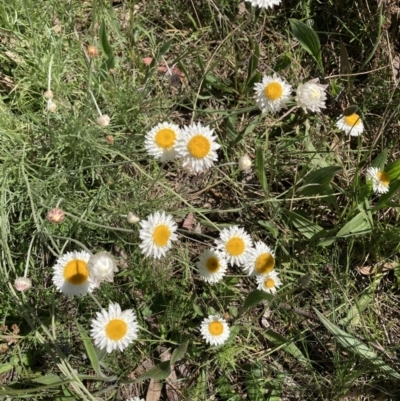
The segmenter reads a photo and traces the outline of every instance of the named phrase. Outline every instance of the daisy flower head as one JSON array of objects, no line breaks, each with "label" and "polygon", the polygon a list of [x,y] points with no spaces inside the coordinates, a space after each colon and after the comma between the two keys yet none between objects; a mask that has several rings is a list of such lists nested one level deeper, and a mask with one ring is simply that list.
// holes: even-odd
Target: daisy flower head
[{"label": "daisy flower head", "polygon": [[175,147],[177,141],[181,134],[181,130],[177,125],[167,122],[163,122],[158,124],[154,127],[146,134],[145,141],[145,147],[148,153],[156,159],[160,160],[161,162],[165,162],[173,160],[176,156],[176,152]]},{"label": "daisy flower head", "polygon": [[223,253],[214,249],[210,249],[205,251],[199,256],[199,260],[196,264],[199,271],[200,277],[205,281],[209,283],[215,283],[221,281],[225,274],[227,269],[227,262]]},{"label": "daisy flower head", "polygon": [[209,317],[204,319],[201,324],[200,330],[202,336],[207,343],[213,346],[217,346],[221,345],[226,342],[229,336],[230,332],[229,327],[227,323],[224,319],[217,315],[210,315]]},{"label": "daisy flower head", "polygon": [[335,123],[336,127],[348,134],[352,136],[357,136],[361,135],[364,130],[364,126],[362,121],[359,115],[355,113],[353,113],[349,115],[344,115]]},{"label": "daisy flower head", "polygon": [[160,212],[158,211],[148,216],[146,220],[141,220],[140,223],[141,228],[139,231],[139,236],[142,242],[139,245],[144,255],[148,257],[152,257],[158,259],[165,256],[167,250],[169,250],[172,246],[172,241],[177,240],[177,233],[176,235],[177,226],[171,215],[167,215],[164,211]]},{"label": "daisy flower head", "polygon": [[375,193],[382,194],[387,193],[389,190],[390,178],[388,174],[384,171],[374,167],[371,167],[367,169],[367,174],[366,172],[367,179],[372,181],[373,190]]},{"label": "daisy flower head", "polygon": [[248,253],[251,248],[253,243],[251,237],[241,228],[235,225],[228,228],[223,229],[220,233],[220,238],[215,240],[217,249],[221,251],[225,254],[227,261],[233,265],[240,265],[244,263],[247,257]]},{"label": "daisy flower head", "polygon": [[181,132],[181,137],[177,140],[176,149],[178,157],[182,159],[183,167],[186,167],[190,171],[197,173],[201,173],[211,168],[218,159],[217,150],[221,147],[216,141],[217,138],[214,134],[213,130],[206,126],[202,126],[201,123],[194,123],[184,127]]},{"label": "daisy flower head", "polygon": [[278,272],[272,271],[271,272],[265,275],[259,276],[256,277],[258,287],[256,287],[260,290],[273,294],[275,294],[277,290],[282,283],[278,276]]},{"label": "daisy flower head", "polygon": [[286,108],[287,104],[290,100],[290,95],[292,91],[292,87],[281,78],[275,74],[272,76],[264,76],[261,83],[255,83],[255,90],[256,94],[255,99],[258,107],[264,112],[279,112],[282,108]]},{"label": "daisy flower head", "polygon": [[74,251],[72,252],[68,252],[59,258],[53,268],[53,282],[58,291],[70,296],[78,296],[85,295],[92,292],[98,285],[94,279],[89,275],[88,262],[91,256],[88,252],[82,251]]},{"label": "daisy flower head", "polygon": [[248,275],[264,275],[268,274],[272,272],[275,266],[275,255],[271,248],[261,241],[255,242],[254,248],[250,249],[244,264],[244,269]]},{"label": "daisy flower head", "polygon": [[141,397],[134,397],[126,400],[129,401],[144,401],[146,400],[139,398]]},{"label": "daisy flower head", "polygon": [[246,2],[250,2],[252,6],[257,6],[261,8],[273,8],[274,5],[280,5],[280,4],[282,0],[245,0]]},{"label": "daisy flower head", "polygon": [[106,349],[107,353],[109,353],[116,349],[123,351],[133,340],[137,339],[138,325],[135,313],[130,309],[122,311],[120,305],[117,303],[110,303],[108,310],[102,309],[101,312],[96,312],[96,318],[92,320],[91,329],[91,336],[94,340],[95,345],[101,349]]},{"label": "daisy flower head", "polygon": [[306,113],[308,109],[313,112],[320,112],[322,108],[326,108],[325,103],[326,99],[327,99],[325,91],[328,85],[318,84],[319,80],[320,79],[316,78],[298,86],[295,99],[298,106],[302,108]]},{"label": "daisy flower head", "polygon": [[105,251],[101,251],[91,256],[88,262],[88,267],[91,277],[99,283],[103,281],[107,281],[112,282],[113,280],[114,273],[118,271],[117,265],[115,260],[109,252]]}]

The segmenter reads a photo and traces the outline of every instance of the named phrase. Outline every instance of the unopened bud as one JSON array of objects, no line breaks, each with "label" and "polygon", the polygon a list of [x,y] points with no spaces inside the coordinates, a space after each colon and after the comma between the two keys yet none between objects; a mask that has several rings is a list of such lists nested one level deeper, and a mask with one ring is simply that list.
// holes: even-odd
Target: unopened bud
[{"label": "unopened bud", "polygon": [[56,110],[57,106],[55,102],[54,102],[50,99],[48,99],[47,104],[47,110],[50,112],[54,112]]},{"label": "unopened bud", "polygon": [[52,223],[61,224],[63,221],[65,217],[65,215],[62,209],[58,208],[54,208],[50,210],[47,215],[47,219]]},{"label": "unopened bud", "polygon": [[111,135],[107,135],[106,138],[106,142],[109,144],[113,144],[114,140],[114,137]]},{"label": "unopened bud", "polygon": [[104,127],[108,126],[110,122],[110,117],[107,115],[102,115],[97,118],[97,122],[99,126]]},{"label": "unopened bud", "polygon": [[127,219],[128,223],[133,224],[135,224],[139,222],[140,220],[140,218],[132,212],[128,212]]},{"label": "unopened bud", "polygon": [[92,45],[89,45],[87,48],[87,53],[90,58],[95,58],[99,56],[99,51],[97,47]]},{"label": "unopened bud", "polygon": [[242,171],[248,170],[251,166],[252,163],[250,157],[247,155],[243,155],[239,160],[239,169]]},{"label": "unopened bud", "polygon": [[26,277],[17,277],[14,282],[14,286],[16,290],[22,292],[26,291],[32,287],[32,283],[30,279]]},{"label": "unopened bud", "polygon": [[52,91],[50,90],[46,90],[43,95],[45,99],[53,99],[54,95]]}]

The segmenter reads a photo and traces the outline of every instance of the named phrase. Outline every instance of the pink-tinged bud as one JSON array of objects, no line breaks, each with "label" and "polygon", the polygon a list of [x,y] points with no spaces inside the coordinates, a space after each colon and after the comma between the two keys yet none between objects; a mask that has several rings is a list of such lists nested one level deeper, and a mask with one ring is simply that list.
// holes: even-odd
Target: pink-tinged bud
[{"label": "pink-tinged bud", "polygon": [[90,58],[95,58],[99,56],[99,50],[96,46],[90,45],[88,46],[87,47],[87,53]]},{"label": "pink-tinged bud", "polygon": [[14,282],[14,286],[17,291],[24,292],[31,288],[32,287],[32,283],[30,279],[26,277],[17,277]]},{"label": "pink-tinged bud", "polygon": [[252,163],[250,157],[247,155],[243,155],[239,160],[239,168],[241,171],[245,171],[249,169],[250,168]]},{"label": "pink-tinged bud", "polygon": [[114,137],[111,135],[107,135],[106,138],[106,142],[109,144],[113,144],[114,140]]},{"label": "pink-tinged bud", "polygon": [[52,223],[61,224],[63,221],[65,217],[63,210],[59,208],[54,208],[50,210],[47,215],[47,219]]},{"label": "pink-tinged bud", "polygon": [[99,126],[104,127],[108,126],[110,122],[110,117],[107,115],[102,115],[97,118],[97,122]]}]

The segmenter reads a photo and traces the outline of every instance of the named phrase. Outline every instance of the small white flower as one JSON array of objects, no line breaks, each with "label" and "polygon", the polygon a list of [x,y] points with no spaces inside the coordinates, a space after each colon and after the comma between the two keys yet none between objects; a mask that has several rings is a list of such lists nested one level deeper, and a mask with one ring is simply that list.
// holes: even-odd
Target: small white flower
[{"label": "small white flower", "polygon": [[376,193],[381,194],[387,193],[389,190],[390,178],[388,174],[386,172],[374,167],[369,167],[366,174],[368,180],[372,180],[373,191]]},{"label": "small white flower", "polygon": [[110,117],[107,115],[102,115],[97,118],[97,124],[102,127],[105,127],[109,125],[110,123]]},{"label": "small white flower", "polygon": [[221,281],[225,275],[227,268],[227,262],[225,258],[223,253],[213,249],[209,249],[211,250],[206,250],[199,256],[199,260],[196,264],[199,270],[200,277],[205,281],[209,283],[215,283]]},{"label": "small white flower", "polygon": [[103,281],[107,281],[112,282],[113,280],[114,273],[118,271],[117,265],[115,260],[109,252],[105,251],[101,251],[91,256],[88,262],[88,268],[90,276],[99,283]]},{"label": "small white flower", "polygon": [[335,123],[336,127],[348,134],[352,136],[357,136],[361,135],[364,129],[364,126],[362,121],[359,115],[355,113],[352,114],[347,116],[341,116],[341,118]]},{"label": "small white flower", "polygon": [[177,125],[166,122],[158,124],[154,127],[146,134],[145,141],[145,147],[148,153],[156,159],[158,159],[162,162],[172,161],[176,156],[176,152],[175,147],[177,141],[181,135],[181,130]]},{"label": "small white flower", "polygon": [[14,286],[17,291],[24,292],[31,288],[32,287],[32,283],[30,279],[26,277],[17,277],[14,282]]},{"label": "small white flower", "polygon": [[258,276],[256,278],[258,286],[257,288],[260,290],[273,294],[275,294],[277,290],[282,283],[278,276],[278,272],[272,271],[266,275]]},{"label": "small white flower", "polygon": [[244,269],[248,275],[264,275],[270,273],[274,269],[275,265],[275,255],[271,248],[261,241],[257,241],[254,246],[249,252],[244,263]]},{"label": "small white flower", "polygon": [[200,329],[202,336],[206,342],[213,346],[221,345],[226,342],[229,336],[230,332],[229,326],[225,320],[219,316],[211,315],[202,321]]},{"label": "small white flower", "polygon": [[76,296],[85,295],[93,291],[98,286],[95,280],[91,279],[87,266],[91,255],[87,252],[83,251],[72,251],[74,252],[69,252],[61,256],[57,261],[53,268],[53,282],[58,291],[70,296],[78,295]]},{"label": "small white flower", "polygon": [[239,168],[241,171],[245,171],[249,169],[251,169],[250,168],[252,164],[250,157],[247,155],[243,155],[239,160]]},{"label": "small white flower", "polygon": [[214,165],[214,161],[218,161],[217,151],[220,147],[216,140],[213,130],[206,126],[203,126],[199,123],[194,123],[189,126],[184,127],[181,132],[181,136],[178,140],[176,146],[178,157],[182,159],[183,167],[192,172],[199,173],[206,171]]},{"label": "small white flower", "polygon": [[128,401],[145,401],[145,400],[138,397],[134,397],[132,398],[126,400]]},{"label": "small white flower", "polygon": [[132,212],[128,212],[127,219],[128,223],[133,224],[135,224],[139,222],[140,220],[140,218]]},{"label": "small white flower", "polygon": [[288,84],[281,78],[275,74],[272,76],[264,76],[261,83],[256,83],[254,88],[256,93],[255,99],[258,107],[264,112],[278,112],[283,108],[287,108],[287,104],[291,99],[292,87]]},{"label": "small white flower", "polygon": [[177,231],[177,226],[171,215],[168,215],[163,212],[158,211],[153,214],[149,215],[146,220],[142,220],[140,223],[141,228],[139,232],[139,236],[142,241],[139,245],[144,255],[148,257],[151,256],[158,259],[165,256],[167,250],[169,250],[172,246],[172,241],[177,240],[176,229]]},{"label": "small white flower", "polygon": [[298,106],[302,108],[306,113],[308,109],[313,112],[320,112],[322,108],[326,108],[325,102],[327,97],[325,91],[328,85],[318,84],[319,80],[320,79],[316,78],[298,86],[295,99]]},{"label": "small white flower", "polygon": [[239,265],[244,263],[246,259],[248,253],[252,246],[252,240],[250,236],[241,228],[235,225],[228,228],[223,229],[220,233],[220,238],[215,240],[217,249],[224,253],[228,262],[233,265]]},{"label": "small white flower", "polygon": [[109,353],[116,349],[123,351],[131,342],[137,338],[138,325],[135,313],[130,309],[123,311],[118,303],[110,303],[108,310],[102,309],[101,312],[96,312],[96,318],[92,320],[91,328],[91,335],[96,346],[101,349],[105,349]]},{"label": "small white flower", "polygon": [[280,5],[282,0],[245,0],[246,2],[250,2],[252,6],[257,6],[261,8],[273,8],[274,5]]},{"label": "small white flower", "polygon": [[55,111],[57,107],[56,103],[50,98],[47,101],[47,110],[50,112],[55,112]]}]

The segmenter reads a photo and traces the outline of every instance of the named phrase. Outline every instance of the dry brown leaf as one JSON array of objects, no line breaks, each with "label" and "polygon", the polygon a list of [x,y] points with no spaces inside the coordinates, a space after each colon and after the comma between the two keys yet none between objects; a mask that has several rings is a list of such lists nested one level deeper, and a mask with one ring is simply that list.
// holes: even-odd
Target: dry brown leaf
[{"label": "dry brown leaf", "polygon": [[188,231],[192,231],[193,230],[193,226],[196,221],[194,216],[193,213],[190,212],[186,217],[183,223],[182,227],[188,230]]},{"label": "dry brown leaf", "polygon": [[371,266],[363,266],[356,269],[362,274],[365,275],[370,275],[387,271],[393,270],[398,264],[397,262],[392,262],[388,263],[384,263],[379,265]]},{"label": "dry brown leaf", "polygon": [[159,380],[151,378],[150,382],[146,397],[146,401],[157,401],[160,399],[162,386],[161,385],[159,381]]}]

